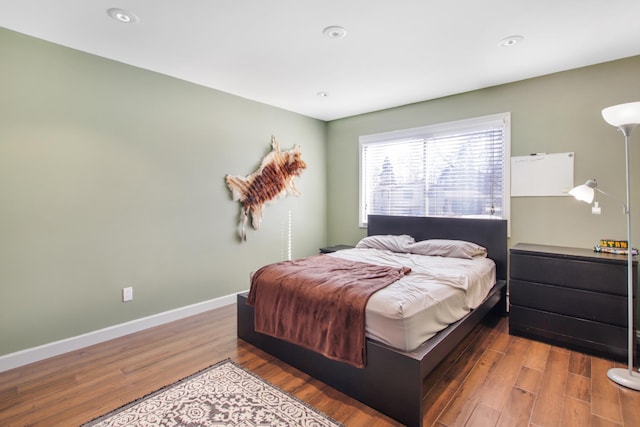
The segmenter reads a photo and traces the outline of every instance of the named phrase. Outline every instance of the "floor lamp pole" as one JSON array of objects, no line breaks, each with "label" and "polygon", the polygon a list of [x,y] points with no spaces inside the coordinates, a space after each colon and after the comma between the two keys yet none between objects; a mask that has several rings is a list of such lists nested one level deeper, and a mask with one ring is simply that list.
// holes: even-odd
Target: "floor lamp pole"
[{"label": "floor lamp pole", "polygon": [[634,314],[633,283],[633,259],[631,237],[630,187],[629,154],[629,136],[633,126],[623,126],[619,127],[625,137],[626,182],[626,203],[625,208],[627,231],[627,244],[628,254],[627,259],[628,275],[627,279],[628,285],[628,365],[627,369],[619,368],[613,368],[609,369],[607,376],[613,381],[623,386],[631,389],[640,391],[640,374],[633,371]]}]

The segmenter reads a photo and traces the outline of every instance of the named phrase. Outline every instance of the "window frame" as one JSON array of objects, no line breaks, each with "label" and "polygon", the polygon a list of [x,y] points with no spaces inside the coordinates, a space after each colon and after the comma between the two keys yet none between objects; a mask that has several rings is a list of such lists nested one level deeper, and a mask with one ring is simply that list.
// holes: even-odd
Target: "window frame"
[{"label": "window frame", "polygon": [[412,128],[359,136],[359,195],[358,222],[360,228],[367,228],[365,213],[366,199],[364,191],[365,180],[364,173],[364,146],[377,143],[400,142],[404,141],[409,142],[421,138],[426,139],[458,132],[471,132],[488,128],[497,124],[502,126],[504,130],[503,155],[503,192],[502,196],[503,204],[502,219],[510,220],[510,159],[511,137],[511,112],[496,114]]}]

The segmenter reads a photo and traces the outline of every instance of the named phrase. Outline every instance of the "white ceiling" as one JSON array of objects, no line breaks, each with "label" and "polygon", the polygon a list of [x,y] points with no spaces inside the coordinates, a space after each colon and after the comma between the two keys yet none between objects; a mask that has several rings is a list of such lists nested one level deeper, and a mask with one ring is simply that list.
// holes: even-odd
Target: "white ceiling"
[{"label": "white ceiling", "polygon": [[[0,0],[0,26],[35,37],[323,120],[330,120],[487,87],[640,54],[640,0],[241,0]],[[114,7],[125,9],[139,16],[138,24],[125,24],[111,19],[105,11]],[[323,28],[333,25],[343,26],[347,31],[346,38],[334,39],[323,36]],[[510,35],[523,35],[524,42],[508,48],[500,47],[497,42]],[[330,96],[320,97],[317,92],[327,92]]]}]

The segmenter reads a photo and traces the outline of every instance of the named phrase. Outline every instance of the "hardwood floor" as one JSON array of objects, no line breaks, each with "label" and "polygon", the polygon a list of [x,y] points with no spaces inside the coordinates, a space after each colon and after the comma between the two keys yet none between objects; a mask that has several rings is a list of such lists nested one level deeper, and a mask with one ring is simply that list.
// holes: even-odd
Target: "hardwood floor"
[{"label": "hardwood floor", "polygon": [[[80,424],[226,358],[230,358],[270,382],[303,400],[348,426],[399,426],[394,421],[236,338],[236,306],[232,305],[12,370],[0,373],[0,426],[71,426]],[[617,386],[606,378],[606,371],[614,362],[509,335],[507,319],[500,319],[489,324],[480,324],[425,381],[426,398],[425,426],[474,426],[587,427],[640,426],[640,393]]]}]

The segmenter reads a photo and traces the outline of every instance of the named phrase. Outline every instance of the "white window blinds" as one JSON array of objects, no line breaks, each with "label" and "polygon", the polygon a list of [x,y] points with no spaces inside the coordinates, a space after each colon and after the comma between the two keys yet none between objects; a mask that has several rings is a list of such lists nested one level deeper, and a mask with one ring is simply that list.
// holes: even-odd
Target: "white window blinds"
[{"label": "white window blinds", "polygon": [[360,224],[365,226],[368,214],[377,214],[403,216],[444,216],[506,218],[508,210],[507,185],[508,128],[509,114],[494,116],[415,129],[361,137],[360,142]]}]

